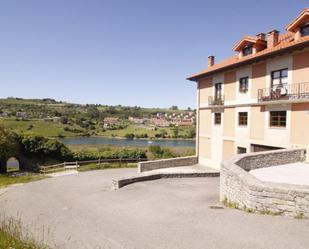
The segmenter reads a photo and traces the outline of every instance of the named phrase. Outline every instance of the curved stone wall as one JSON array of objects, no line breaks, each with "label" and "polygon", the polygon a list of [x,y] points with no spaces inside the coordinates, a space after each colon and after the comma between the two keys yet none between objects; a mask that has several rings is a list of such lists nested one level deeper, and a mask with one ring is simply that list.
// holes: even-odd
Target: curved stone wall
[{"label": "curved stone wall", "polygon": [[166,168],[177,167],[190,166],[194,165],[198,163],[198,157],[196,156],[187,156],[189,157],[184,157],[165,159],[151,161],[139,162],[138,165],[138,172],[140,173],[148,171]]},{"label": "curved stone wall", "polygon": [[248,172],[254,169],[275,166],[285,164],[305,161],[306,153],[306,149],[286,149],[280,150],[248,154],[238,155],[228,160],[222,162],[220,182],[220,200],[231,206],[246,210],[250,212],[257,212],[274,215],[279,214],[301,218],[305,217],[309,219],[309,186],[264,182],[259,180]]}]

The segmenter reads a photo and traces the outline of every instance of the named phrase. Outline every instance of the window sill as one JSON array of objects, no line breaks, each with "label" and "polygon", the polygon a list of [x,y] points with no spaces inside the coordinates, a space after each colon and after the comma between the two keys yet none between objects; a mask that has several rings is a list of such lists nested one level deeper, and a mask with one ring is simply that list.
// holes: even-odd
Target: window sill
[{"label": "window sill", "polygon": [[270,126],[269,129],[280,130],[287,130],[287,127],[280,127]]}]

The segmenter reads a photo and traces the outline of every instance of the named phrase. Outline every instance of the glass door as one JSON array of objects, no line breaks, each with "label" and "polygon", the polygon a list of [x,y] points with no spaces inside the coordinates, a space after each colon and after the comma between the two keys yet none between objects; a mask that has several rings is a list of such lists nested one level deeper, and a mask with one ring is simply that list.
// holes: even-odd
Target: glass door
[{"label": "glass door", "polygon": [[215,86],[215,99],[221,99],[222,93],[222,83],[216,83]]}]

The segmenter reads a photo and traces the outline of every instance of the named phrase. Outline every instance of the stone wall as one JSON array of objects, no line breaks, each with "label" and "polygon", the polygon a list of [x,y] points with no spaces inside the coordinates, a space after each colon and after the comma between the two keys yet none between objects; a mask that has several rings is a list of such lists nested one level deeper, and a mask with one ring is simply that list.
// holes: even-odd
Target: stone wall
[{"label": "stone wall", "polygon": [[238,155],[226,161],[222,162],[220,182],[220,200],[235,207],[252,212],[259,212],[269,214],[280,214],[299,218],[304,217],[309,218],[309,186],[263,182],[251,175],[248,171],[254,169],[304,161],[306,156],[306,151],[303,149],[296,149],[294,150],[288,149],[286,150],[280,150],[265,152],[255,153],[244,155]]},{"label": "stone wall", "polygon": [[195,156],[189,156],[191,157],[186,157],[167,159],[157,160],[144,162],[140,162],[138,165],[138,172],[140,173],[153,170],[166,168],[177,167],[194,165],[198,163],[198,158]]},{"label": "stone wall", "polygon": [[305,161],[306,157],[306,151],[303,149],[285,149],[281,150],[274,150],[270,151],[247,154],[244,156],[240,157],[236,164],[245,170],[248,171],[260,168],[270,167],[280,165],[298,162],[303,161]]}]

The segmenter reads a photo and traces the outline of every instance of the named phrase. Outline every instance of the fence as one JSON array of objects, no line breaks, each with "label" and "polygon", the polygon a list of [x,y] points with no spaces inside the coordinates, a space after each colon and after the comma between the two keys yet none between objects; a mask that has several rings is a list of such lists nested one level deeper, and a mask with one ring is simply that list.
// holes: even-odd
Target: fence
[{"label": "fence", "polygon": [[101,165],[99,164],[114,163],[135,163],[143,161],[147,161],[148,159],[141,158],[141,159],[122,158],[120,159],[103,159],[93,160],[83,161],[65,162],[61,163],[52,165],[45,166],[41,166],[39,167],[39,171],[42,173],[48,173],[52,171],[64,170],[69,169],[77,169],[83,165],[93,164],[97,163],[95,164]]}]

